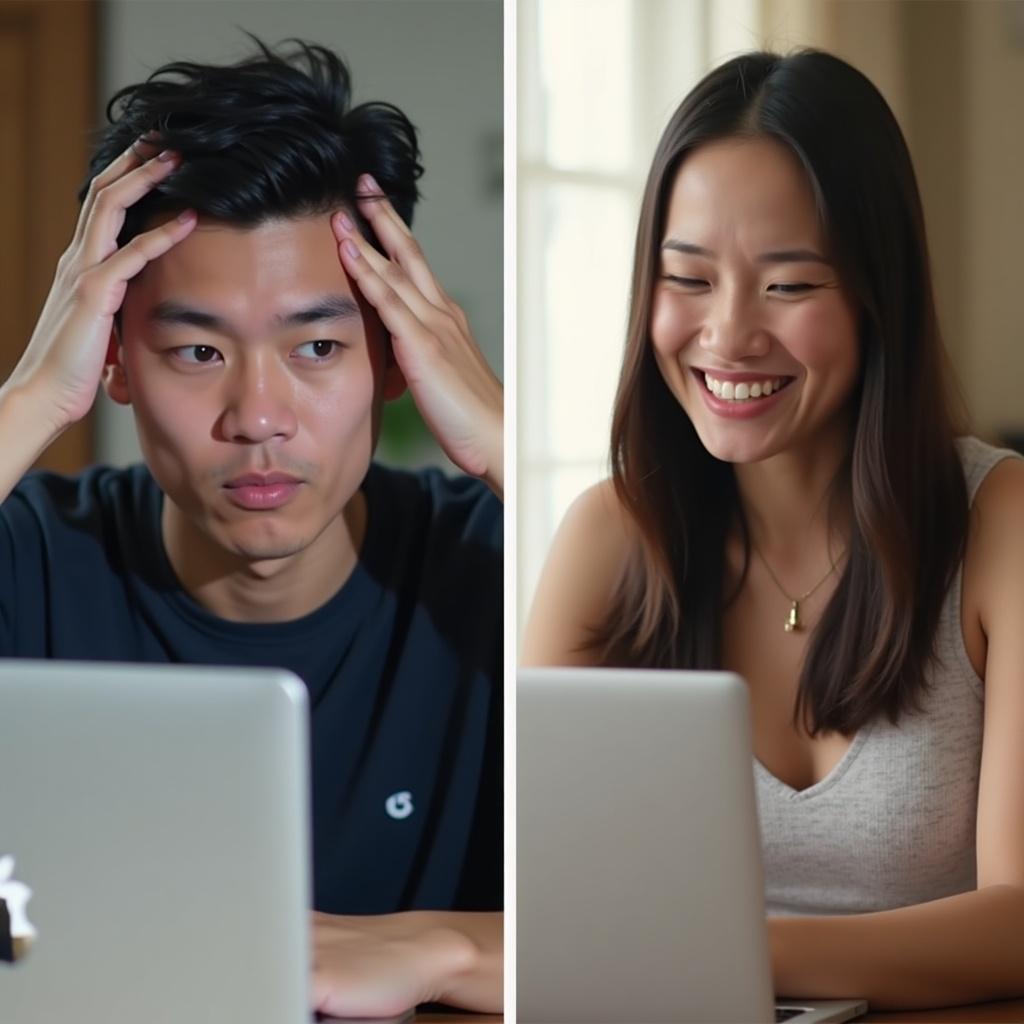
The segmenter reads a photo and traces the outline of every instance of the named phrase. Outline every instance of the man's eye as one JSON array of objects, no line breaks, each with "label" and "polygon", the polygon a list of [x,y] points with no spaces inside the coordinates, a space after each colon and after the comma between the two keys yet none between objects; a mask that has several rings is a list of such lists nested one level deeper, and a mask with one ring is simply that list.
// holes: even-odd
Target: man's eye
[{"label": "man's eye", "polygon": [[781,283],[769,285],[769,292],[773,290],[781,294],[798,294],[815,289],[818,286],[807,283]]},{"label": "man's eye", "polygon": [[194,364],[206,364],[220,360],[220,352],[211,346],[201,345],[192,345],[174,349],[173,353],[176,358],[184,362]]},{"label": "man's eye", "polygon": [[298,346],[293,352],[301,358],[317,361],[323,361],[329,358],[341,347],[339,343],[332,340],[322,339],[308,342]]}]

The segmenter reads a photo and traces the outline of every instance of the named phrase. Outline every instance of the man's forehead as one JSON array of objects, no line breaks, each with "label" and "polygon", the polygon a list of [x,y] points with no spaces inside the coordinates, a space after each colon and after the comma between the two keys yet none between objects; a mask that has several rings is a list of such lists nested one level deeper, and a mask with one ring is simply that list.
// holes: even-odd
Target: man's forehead
[{"label": "man's forehead", "polygon": [[145,268],[129,289],[145,308],[145,316],[167,323],[185,321],[179,314],[190,311],[227,320],[241,316],[267,324],[287,321],[294,323],[328,319],[347,319],[359,315],[359,305],[351,283],[341,265],[328,214],[311,217],[267,220],[252,226],[241,226],[203,218],[187,238]]},{"label": "man's forehead", "polygon": [[[168,327],[185,326],[228,332],[236,330],[238,325],[258,318],[259,314],[249,302],[230,303],[182,298],[166,298],[158,301],[146,311],[145,317],[150,323]],[[280,329],[316,323],[358,321],[362,318],[360,306],[352,296],[340,293],[325,293],[302,300],[295,300],[282,297],[261,304],[264,310],[274,309],[278,310],[265,316],[263,326]],[[241,315],[233,316],[231,312],[233,306]]]},{"label": "man's forehead", "polygon": [[222,267],[225,272],[230,272],[234,263],[255,261],[282,269],[298,265],[306,272],[319,266],[336,273],[340,270],[336,243],[330,223],[330,213],[299,218],[277,218],[265,220],[253,225],[239,225],[201,216],[194,230],[181,242],[161,257],[160,262],[191,264],[211,264],[228,256],[232,257],[231,263]]}]

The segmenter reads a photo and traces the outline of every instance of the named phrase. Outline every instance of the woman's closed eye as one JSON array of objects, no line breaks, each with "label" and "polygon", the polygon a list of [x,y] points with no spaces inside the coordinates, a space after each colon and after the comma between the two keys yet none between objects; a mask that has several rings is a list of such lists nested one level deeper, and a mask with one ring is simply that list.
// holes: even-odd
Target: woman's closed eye
[{"label": "woman's closed eye", "polygon": [[[796,295],[803,294],[816,289],[819,285],[806,282],[776,283],[768,285],[766,290],[770,293],[785,295]],[[710,288],[710,283],[705,279],[673,274],[664,274],[663,278],[668,281],[690,290],[700,290]]]},{"label": "woman's closed eye", "polygon": [[709,281],[703,279],[666,273],[663,276],[663,279],[686,288],[693,289],[701,289],[710,287]]},{"label": "woman's closed eye", "polygon": [[790,295],[806,293],[819,287],[819,285],[808,283],[776,283],[768,286],[768,291],[780,294]]}]

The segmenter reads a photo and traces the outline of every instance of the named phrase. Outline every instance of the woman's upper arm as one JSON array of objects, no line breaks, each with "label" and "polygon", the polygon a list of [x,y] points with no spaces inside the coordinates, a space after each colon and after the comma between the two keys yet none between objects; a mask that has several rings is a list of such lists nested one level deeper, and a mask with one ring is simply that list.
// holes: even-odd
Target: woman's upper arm
[{"label": "woman's upper arm", "polygon": [[570,507],[557,531],[535,592],[522,639],[520,662],[523,666],[594,664],[594,656],[584,648],[591,635],[591,630],[602,621],[624,567],[628,551],[627,532],[623,512],[609,480],[587,489]]},{"label": "woman's upper arm", "polygon": [[1009,459],[997,465],[983,483],[976,498],[979,613],[986,637],[984,734],[978,806],[977,839],[978,886],[1009,884],[1024,887],[1024,527],[1024,462]]}]

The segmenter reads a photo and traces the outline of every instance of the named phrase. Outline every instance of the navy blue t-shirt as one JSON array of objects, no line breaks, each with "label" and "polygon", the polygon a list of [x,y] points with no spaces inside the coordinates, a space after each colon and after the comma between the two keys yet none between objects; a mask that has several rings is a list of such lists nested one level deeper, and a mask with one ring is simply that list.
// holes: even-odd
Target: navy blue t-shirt
[{"label": "navy blue t-shirt", "polygon": [[357,567],[337,593],[315,612],[286,623],[256,624],[223,621],[183,592],[166,557],[160,527],[163,495],[145,465],[122,469],[95,467],[74,478],[30,473],[0,507],[0,656],[279,667],[294,671],[308,686],[311,710],[314,905],[328,913],[384,913],[415,909],[499,910],[502,890],[502,513],[500,503],[480,481],[446,477],[437,470],[412,473],[372,466],[363,485],[368,510],[366,534]]}]

